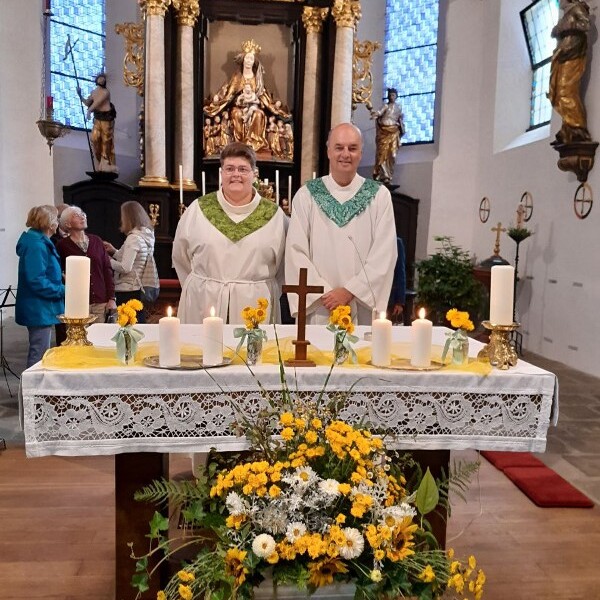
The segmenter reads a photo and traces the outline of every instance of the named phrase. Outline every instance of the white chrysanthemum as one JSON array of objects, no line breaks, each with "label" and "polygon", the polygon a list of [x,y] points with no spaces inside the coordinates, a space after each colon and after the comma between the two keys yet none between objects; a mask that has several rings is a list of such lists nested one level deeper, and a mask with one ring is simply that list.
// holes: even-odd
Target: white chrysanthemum
[{"label": "white chrysanthemum", "polygon": [[306,533],[306,527],[303,523],[299,522],[293,522],[288,525],[286,532],[286,537],[289,542],[293,543],[299,538]]},{"label": "white chrysanthemum", "polygon": [[327,479],[319,482],[318,486],[320,491],[326,495],[334,497],[340,495],[339,488],[339,482],[334,479]]},{"label": "white chrysanthemum", "polygon": [[343,532],[347,541],[339,548],[339,553],[342,558],[349,560],[356,558],[362,554],[364,547],[364,539],[360,531],[355,528],[343,528]]},{"label": "white chrysanthemum", "polygon": [[373,582],[377,583],[381,581],[382,579],[382,574],[380,570],[378,569],[373,569],[370,574],[370,577]]},{"label": "white chrysanthemum", "polygon": [[274,552],[276,547],[276,543],[272,536],[268,534],[259,534],[254,540],[252,544],[252,549],[255,554],[260,558],[266,558],[270,556]]},{"label": "white chrysanthemum", "polygon": [[404,517],[411,517],[411,518],[416,516],[416,509],[412,506],[407,503],[402,503],[402,504],[385,508],[382,512],[382,521],[386,522],[390,518],[394,519],[396,524],[400,523]]},{"label": "white chrysanthemum", "polygon": [[234,492],[230,492],[226,498],[226,505],[229,512],[232,516],[236,516],[240,515],[247,514],[247,507],[244,501],[238,493]]},{"label": "white chrysanthemum", "polygon": [[314,483],[318,478],[318,477],[314,470],[309,466],[303,466],[297,468],[294,474],[294,482],[299,485],[303,487],[307,487]]}]

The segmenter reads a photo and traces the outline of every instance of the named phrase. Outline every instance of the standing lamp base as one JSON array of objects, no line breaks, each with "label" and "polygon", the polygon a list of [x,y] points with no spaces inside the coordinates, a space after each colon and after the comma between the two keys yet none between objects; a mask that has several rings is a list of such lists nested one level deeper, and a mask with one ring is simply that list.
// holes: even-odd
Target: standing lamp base
[{"label": "standing lamp base", "polygon": [[499,325],[493,324],[489,321],[483,321],[482,325],[491,332],[489,342],[478,354],[478,360],[482,362],[489,362],[492,366],[502,370],[506,370],[516,365],[518,361],[518,357],[515,349],[510,339],[511,333],[521,326],[519,323],[514,322],[510,325]]}]

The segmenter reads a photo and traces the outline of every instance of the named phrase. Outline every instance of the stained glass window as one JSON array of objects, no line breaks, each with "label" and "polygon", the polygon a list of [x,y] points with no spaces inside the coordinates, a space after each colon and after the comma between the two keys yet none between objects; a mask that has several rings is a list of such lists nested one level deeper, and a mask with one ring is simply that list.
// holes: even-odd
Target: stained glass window
[{"label": "stained glass window", "polygon": [[551,30],[558,21],[559,5],[559,0],[537,0],[520,12],[532,68],[532,84],[530,118],[530,128],[535,128],[550,122],[552,111],[551,103],[546,96],[549,88],[550,62],[555,45],[555,41],[551,36]]},{"label": "stained glass window", "polygon": [[[95,87],[94,80],[96,75],[104,70],[105,60],[105,0],[52,0],[51,9],[53,14],[50,21],[50,77],[55,119],[73,128],[91,128],[91,121],[86,121],[84,112],[76,90],[78,79],[84,98]],[[72,48],[72,56],[68,52],[68,38]]]},{"label": "stained glass window", "polygon": [[387,0],[386,16],[384,72],[383,78],[384,82],[383,98],[387,97],[387,88],[395,88],[398,92],[398,102],[401,106],[404,114],[405,134],[402,138],[402,144],[409,144],[434,142],[434,116],[437,61],[437,44],[439,5],[439,0]]}]

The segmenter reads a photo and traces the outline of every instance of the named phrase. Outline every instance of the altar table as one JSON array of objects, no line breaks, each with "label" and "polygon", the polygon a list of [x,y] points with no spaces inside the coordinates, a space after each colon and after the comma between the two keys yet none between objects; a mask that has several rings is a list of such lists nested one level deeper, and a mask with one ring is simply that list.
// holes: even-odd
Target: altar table
[{"label": "altar table", "polygon": [[[251,417],[265,404],[264,393],[276,393],[281,387],[278,365],[265,364],[252,367],[252,372],[243,364],[196,371],[166,370],[140,366],[97,369],[49,370],[40,363],[23,372],[21,383],[22,412],[27,456],[32,457],[51,455],[77,456],[92,455],[115,455],[117,554],[117,599],[134,596],[128,583],[134,566],[125,543],[133,540],[140,549],[154,506],[133,503],[133,492],[153,477],[166,473],[164,458],[167,453],[203,452],[213,448],[223,451],[243,450],[247,444],[231,430],[236,408]],[[382,425],[393,435],[387,446],[410,450],[443,450],[441,461],[446,464],[450,449],[477,449],[544,452],[548,427],[558,415],[558,390],[556,376],[521,360],[507,372],[494,369],[486,375],[466,370],[405,371],[351,365],[335,366],[324,391],[329,366],[286,368],[287,386],[296,394],[308,399],[322,393],[328,398],[344,398],[340,417],[352,423],[363,419],[375,426]],[[322,326],[307,326],[307,338],[317,349],[332,350],[334,336]],[[95,346],[115,346],[110,340],[118,326],[101,324],[90,326],[88,336]],[[182,325],[181,341],[201,346],[202,325]],[[393,327],[394,345],[409,351],[410,327]],[[139,325],[145,336],[143,342],[157,342],[158,325]],[[276,329],[279,339],[295,337],[296,327],[278,325]],[[434,328],[433,343],[440,349],[445,339],[446,328]],[[225,345],[233,349],[237,344],[231,326],[225,326]],[[360,337],[356,349],[370,345],[362,339],[366,327],[358,327],[355,333]],[[470,340],[470,356],[475,356],[483,344]],[[267,326],[268,338],[274,340],[273,326]]]}]

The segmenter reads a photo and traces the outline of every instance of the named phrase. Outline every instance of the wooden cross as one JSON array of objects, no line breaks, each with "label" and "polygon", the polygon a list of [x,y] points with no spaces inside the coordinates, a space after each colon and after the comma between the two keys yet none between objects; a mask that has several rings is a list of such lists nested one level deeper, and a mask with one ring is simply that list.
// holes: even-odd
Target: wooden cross
[{"label": "wooden cross", "polygon": [[506,232],[506,228],[502,228],[502,223],[498,222],[497,226],[493,228],[491,228],[491,231],[495,231],[496,233],[496,239],[494,249],[494,255],[499,257],[500,253],[500,235],[502,232]]},{"label": "wooden cross", "polygon": [[282,285],[282,293],[294,293],[298,295],[297,330],[297,338],[291,342],[295,345],[295,358],[284,361],[286,366],[298,366],[302,367],[315,366],[314,362],[307,359],[307,347],[311,343],[305,339],[306,325],[306,298],[309,293],[318,293],[322,294],[324,291],[324,286],[311,286],[307,285],[307,268],[301,268],[299,274],[299,281],[298,285]]}]

